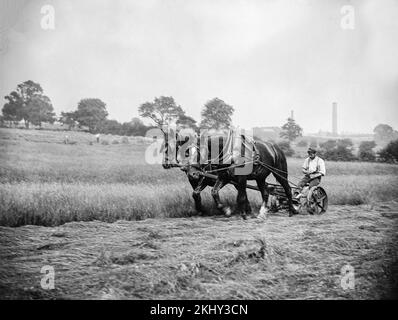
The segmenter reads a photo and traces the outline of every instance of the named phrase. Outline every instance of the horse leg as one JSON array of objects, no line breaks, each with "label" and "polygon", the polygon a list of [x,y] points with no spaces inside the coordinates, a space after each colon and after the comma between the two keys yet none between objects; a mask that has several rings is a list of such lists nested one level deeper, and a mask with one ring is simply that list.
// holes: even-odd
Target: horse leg
[{"label": "horse leg", "polygon": [[204,184],[204,177],[202,177],[199,181],[192,179],[189,180],[192,187],[194,189],[192,195],[193,198],[195,203],[195,208],[196,210],[199,214],[203,212],[204,211],[202,206],[201,199],[201,191],[207,186],[205,182]]},{"label": "horse leg", "polygon": [[294,216],[292,215],[298,214],[298,211],[294,208],[292,200],[292,195],[291,188],[288,181],[287,180],[287,174],[285,178],[285,176],[274,175],[276,179],[282,186],[288,199],[289,213],[289,217]]},{"label": "horse leg", "polygon": [[196,187],[192,194],[193,198],[195,202],[195,208],[198,213],[202,213],[204,212],[203,207],[201,201],[201,192],[206,186],[205,182],[198,185],[200,186],[198,186]]},{"label": "horse leg", "polygon": [[242,216],[243,219],[247,219],[246,214],[247,216],[247,207],[248,201],[246,189],[247,185],[247,181],[246,177],[242,177],[241,179],[240,177],[237,187],[238,191],[237,200],[238,210]]},{"label": "horse leg", "polygon": [[267,189],[267,184],[265,179],[262,179],[260,178],[256,180],[257,184],[258,187],[262,197],[262,204],[259,213],[259,218],[266,218],[267,216],[268,211],[267,208],[268,199],[269,195]]},{"label": "horse leg", "polygon": [[228,207],[226,207],[221,203],[219,195],[219,191],[228,183],[224,180],[222,180],[219,178],[218,177],[211,191],[212,196],[215,202],[217,209],[218,209],[223,212],[226,216],[230,216],[231,214],[231,209]]},{"label": "horse leg", "polygon": [[[245,204],[245,210],[248,215],[252,214],[252,209],[249,201],[247,197]],[[239,192],[239,187],[235,185],[236,190]]]},{"label": "horse leg", "polygon": [[252,210],[251,206],[247,197],[246,198],[245,210],[248,215],[251,215],[252,214]]}]

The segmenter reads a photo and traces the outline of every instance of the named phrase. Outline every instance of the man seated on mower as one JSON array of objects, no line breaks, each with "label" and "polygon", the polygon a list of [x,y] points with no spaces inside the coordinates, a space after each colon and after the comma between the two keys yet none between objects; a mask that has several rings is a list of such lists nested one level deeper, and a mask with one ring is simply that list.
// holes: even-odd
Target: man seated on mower
[{"label": "man seated on mower", "polygon": [[300,197],[303,192],[304,187],[308,185],[308,188],[312,188],[312,187],[320,184],[321,178],[323,176],[325,176],[326,172],[325,163],[323,159],[316,155],[317,151],[313,148],[309,148],[308,153],[309,157],[306,158],[303,165],[303,170],[304,176],[298,185],[300,190],[300,194],[296,197]]}]

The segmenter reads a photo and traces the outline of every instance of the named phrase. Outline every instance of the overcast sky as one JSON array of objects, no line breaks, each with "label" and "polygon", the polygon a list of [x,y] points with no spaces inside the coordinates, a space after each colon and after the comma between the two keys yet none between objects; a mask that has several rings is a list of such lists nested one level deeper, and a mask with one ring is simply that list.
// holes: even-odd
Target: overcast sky
[{"label": "overcast sky", "polygon": [[[296,119],[306,132],[316,132],[320,129],[331,131],[331,112],[333,100],[338,103],[338,131],[371,132],[378,123],[386,123],[398,130],[398,0],[331,1],[307,0],[282,1],[192,0],[154,0],[126,1],[112,0],[46,1],[0,0],[0,97],[8,94],[19,83],[28,80],[38,81],[52,101],[56,112],[74,110],[81,98],[97,97],[106,102],[110,118],[125,122],[138,115],[137,109],[140,104],[161,95],[171,96],[195,119],[200,120],[200,112],[205,102],[217,96],[236,108],[233,124],[248,128],[255,126],[281,126],[293,109]],[[55,30],[43,30],[40,25],[43,15],[40,11],[44,4],[51,4],[55,10]],[[343,5],[352,5],[355,10],[355,29],[342,29],[341,24]],[[6,101],[0,100],[0,107]]]}]

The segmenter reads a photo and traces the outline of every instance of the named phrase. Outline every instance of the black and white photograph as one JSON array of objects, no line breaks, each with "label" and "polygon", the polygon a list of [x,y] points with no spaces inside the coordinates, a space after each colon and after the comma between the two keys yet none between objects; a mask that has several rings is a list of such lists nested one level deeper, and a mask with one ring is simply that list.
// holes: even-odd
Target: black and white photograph
[{"label": "black and white photograph", "polygon": [[[397,300],[398,294],[398,0],[0,0],[0,300],[130,300],[151,301],[144,310],[147,317],[217,315],[253,315],[249,301],[265,300]],[[189,308],[182,302],[197,301]]]}]

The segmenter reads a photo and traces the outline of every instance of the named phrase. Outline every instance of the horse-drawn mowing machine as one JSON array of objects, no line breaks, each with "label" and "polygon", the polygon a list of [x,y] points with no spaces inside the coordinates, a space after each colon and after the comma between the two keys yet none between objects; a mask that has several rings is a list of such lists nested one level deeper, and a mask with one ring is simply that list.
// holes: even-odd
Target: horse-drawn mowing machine
[{"label": "horse-drawn mowing machine", "polygon": [[[310,214],[321,214],[327,211],[328,205],[328,197],[325,189],[318,185],[310,188],[306,185],[300,193],[299,187],[291,186],[292,190],[293,198],[293,205],[297,211],[302,212],[306,211]],[[268,206],[271,211],[277,211],[282,208],[287,208],[287,198],[285,193],[283,189],[280,185],[274,184],[268,184],[269,198]]]},{"label": "horse-drawn mowing machine", "polygon": [[[306,212],[310,214],[322,214],[326,212],[328,207],[328,197],[324,188],[318,185],[310,188],[307,184],[302,190],[296,186],[291,186],[293,197],[292,199],[294,208],[301,213]],[[288,199],[282,186],[278,184],[267,183],[267,190],[269,194],[268,205],[270,211],[275,212],[281,209],[288,209]],[[208,178],[217,179],[217,175],[210,174],[202,171],[199,174]],[[246,189],[260,191],[257,186],[248,184]]]}]

